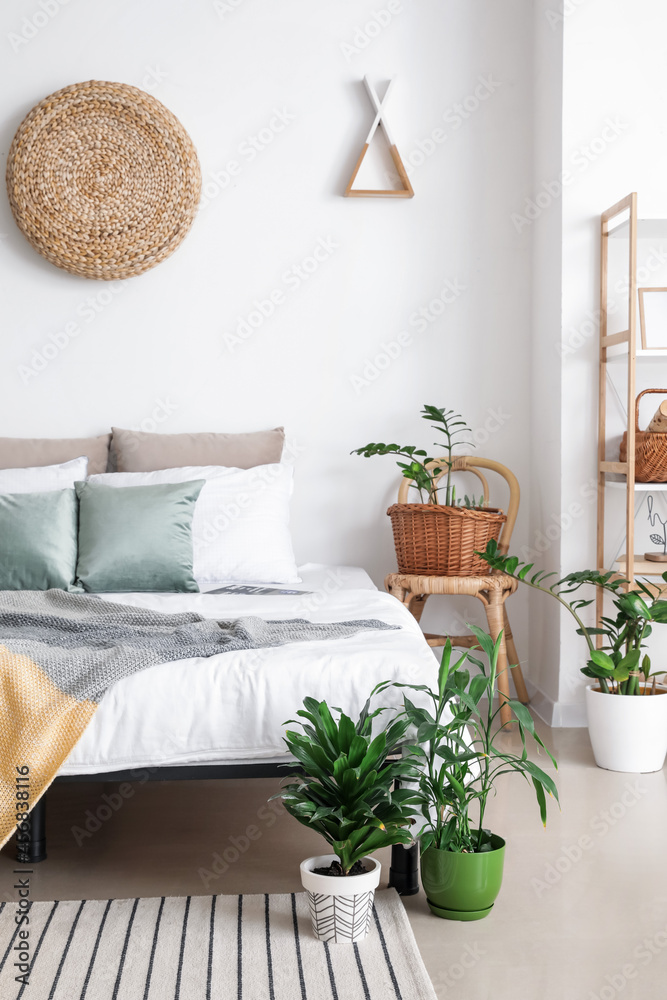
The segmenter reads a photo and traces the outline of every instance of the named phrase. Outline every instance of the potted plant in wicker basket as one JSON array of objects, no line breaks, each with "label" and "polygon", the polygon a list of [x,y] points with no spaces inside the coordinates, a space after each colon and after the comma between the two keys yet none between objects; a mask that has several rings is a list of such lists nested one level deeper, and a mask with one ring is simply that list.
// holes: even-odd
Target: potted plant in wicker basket
[{"label": "potted plant in wicker basket", "polygon": [[[613,573],[590,570],[572,573],[550,585],[546,581],[549,574],[541,572],[531,573],[533,566],[498,552],[496,544],[491,541],[484,555],[492,567],[556,598],[575,618],[578,633],[587,642],[588,660],[581,673],[595,682],[586,687],[586,706],[590,739],[597,765],[606,769],[637,773],[661,770],[667,754],[667,689],[656,681],[665,671],[651,671],[650,657],[642,652],[644,641],[651,635],[652,623],[667,623],[667,601],[660,598],[659,587],[635,581],[636,590],[628,591],[628,581]],[[580,598],[568,602],[567,597],[585,584],[601,588],[612,596],[614,617],[601,617],[601,628],[586,627],[578,612],[593,601]],[[603,636],[601,649],[595,646],[595,636]],[[662,578],[667,584],[667,572]]]},{"label": "potted plant in wicker basket", "polygon": [[395,503],[386,511],[391,519],[399,573],[415,575],[482,576],[489,572],[489,567],[479,554],[491,539],[497,540],[506,517],[501,510],[485,506],[484,497],[457,497],[452,475],[455,461],[454,450],[463,445],[474,447],[472,442],[460,438],[471,431],[460,415],[451,410],[425,404],[420,415],[431,424],[432,428],[443,435],[443,440],[434,443],[445,455],[436,459],[428,456],[426,450],[396,444],[370,443],[351,452],[366,457],[391,454],[406,460],[396,462],[404,477],[411,480],[420,497],[420,503]]},{"label": "potted plant in wicker basket", "polygon": [[[502,886],[505,839],[483,827],[488,797],[497,791],[496,780],[505,773],[520,773],[534,788],[542,820],[546,826],[547,795],[559,801],[554,779],[528,757],[526,742],[529,736],[556,768],[556,761],[537,735],[529,710],[517,700],[509,702],[519,733],[518,753],[504,742],[505,730],[498,720],[500,709],[494,706],[500,637],[494,642],[483,630],[470,625],[489,666],[466,652],[453,664],[451,640],[446,641],[439,671],[437,689],[427,692],[432,704],[430,711],[404,699],[404,712],[417,734],[417,745],[410,748],[419,763],[420,777],[417,796],[425,821],[420,833],[422,883],[430,910],[440,918],[469,921],[488,916]],[[465,661],[473,663],[481,671],[470,673]],[[409,690],[413,685],[389,683]],[[424,688],[416,685],[413,689],[422,692]]]},{"label": "potted plant in wicker basket", "polygon": [[407,719],[395,720],[373,739],[372,721],[383,709],[370,713],[367,701],[356,724],[340,711],[336,720],[325,702],[304,698],[304,709],[299,710],[301,733],[287,731],[284,742],[302,769],[274,798],[282,798],[287,811],[301,823],[320,834],[334,852],[304,860],[301,865],[302,883],[307,892],[315,936],[322,941],[355,942],[366,937],[372,917],[374,894],[380,879],[381,865],[370,853],[393,844],[410,844],[413,839],[410,829],[414,813],[410,806],[415,800],[415,791],[394,787],[395,782],[413,780],[417,773],[414,764],[401,754],[401,745],[409,724]]}]

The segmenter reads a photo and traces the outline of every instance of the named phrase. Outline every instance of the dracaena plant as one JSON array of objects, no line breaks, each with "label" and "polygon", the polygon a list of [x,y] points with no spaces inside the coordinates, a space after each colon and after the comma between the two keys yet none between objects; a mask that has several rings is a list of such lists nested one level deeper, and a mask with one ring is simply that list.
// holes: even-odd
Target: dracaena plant
[{"label": "dracaena plant", "polygon": [[[420,834],[421,851],[431,846],[453,852],[479,853],[492,849],[490,831],[483,827],[487,802],[501,774],[519,773],[533,785],[544,826],[547,818],[547,795],[558,801],[558,792],[554,780],[528,756],[527,737],[543,750],[556,768],[556,761],[536,732],[530,711],[518,701],[508,700],[520,736],[522,752],[514,753],[498,741],[505,728],[499,722],[500,707],[493,707],[501,636],[496,641],[476,626],[470,626],[489,665],[466,651],[452,664],[452,642],[446,641],[439,670],[437,692],[423,685],[392,684],[425,693],[431,701],[431,710],[416,705],[404,696],[404,716],[416,730],[416,744],[411,749],[419,764],[420,776],[417,796],[425,821]],[[466,662],[473,664],[480,671],[471,675]]]},{"label": "dracaena plant", "polygon": [[325,702],[305,697],[304,708],[296,712],[300,719],[290,721],[301,726],[302,732],[288,730],[285,737],[287,747],[303,769],[273,798],[282,798],[287,811],[301,823],[320,834],[338,857],[344,875],[348,875],[355,863],[376,850],[396,844],[410,844],[414,838],[409,829],[415,812],[409,805],[414,802],[414,792],[404,788],[394,788],[395,782],[413,779],[416,773],[414,763],[399,754],[410,722],[406,719],[394,720],[373,739],[372,722],[384,709],[369,712],[370,697],[356,722],[335,708],[336,719]]},{"label": "dracaena plant", "polygon": [[[461,416],[454,411],[425,404],[421,412],[422,418],[431,422],[431,427],[443,435],[443,440],[434,442],[438,449],[445,452],[445,458],[438,459],[438,463],[423,450],[411,445],[372,443],[351,452],[368,458],[378,455],[398,455],[407,461],[396,461],[404,477],[412,481],[422,501],[435,505],[477,507],[484,506],[484,496],[478,499],[466,495],[461,499],[457,499],[455,486],[451,481],[454,449],[459,446],[476,447],[471,440],[463,440],[461,436],[468,435],[472,432]],[[437,477],[446,470],[445,487],[438,485]]]},{"label": "dracaena plant", "polygon": [[[491,568],[513,577],[528,586],[554,597],[573,617],[577,625],[576,633],[584,637],[588,648],[588,663],[580,670],[585,676],[596,679],[603,693],[622,695],[645,695],[650,689],[651,677],[655,691],[656,678],[665,671],[652,672],[649,654],[642,654],[645,643],[652,631],[652,623],[667,623],[667,601],[660,599],[657,588],[639,581],[634,581],[636,590],[628,591],[628,581],[614,573],[588,570],[573,573],[553,582],[547,582],[557,574],[538,571],[533,573],[534,564],[521,562],[516,556],[501,554],[495,541],[490,541],[483,556]],[[587,626],[578,613],[592,603],[592,599],[581,598],[567,599],[585,585],[598,587],[610,594],[615,612],[613,617],[602,616],[600,628]],[[602,648],[596,648],[596,636],[603,636]],[[663,579],[667,584],[667,573],[663,573]],[[640,675],[645,681],[640,685]]]}]

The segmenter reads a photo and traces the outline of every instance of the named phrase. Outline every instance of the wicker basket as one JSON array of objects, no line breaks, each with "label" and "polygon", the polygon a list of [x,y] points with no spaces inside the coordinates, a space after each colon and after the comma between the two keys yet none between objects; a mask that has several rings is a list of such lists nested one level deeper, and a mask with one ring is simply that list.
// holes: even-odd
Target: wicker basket
[{"label": "wicker basket", "polygon": [[412,575],[483,576],[489,573],[488,563],[475,554],[475,550],[484,551],[491,538],[497,540],[507,516],[497,508],[472,509],[450,506],[418,504],[393,504],[387,512],[391,519],[399,572]]},{"label": "wicker basket", "polygon": [[[667,433],[663,432],[639,431],[639,406],[642,396],[648,393],[654,393],[667,395],[667,389],[647,389],[637,395],[635,409],[635,480],[641,482],[654,482],[658,483],[667,482]],[[620,462],[627,462],[627,432],[624,432],[620,447]]]}]

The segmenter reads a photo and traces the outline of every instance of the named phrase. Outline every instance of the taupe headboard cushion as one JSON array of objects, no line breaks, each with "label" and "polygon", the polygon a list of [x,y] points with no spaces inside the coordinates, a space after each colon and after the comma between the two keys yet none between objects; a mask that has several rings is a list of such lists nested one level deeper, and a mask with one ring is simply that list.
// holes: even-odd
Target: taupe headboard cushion
[{"label": "taupe headboard cushion", "polygon": [[87,456],[89,460],[88,475],[106,472],[109,454],[110,433],[96,437],[88,438],[58,439],[0,438],[0,468],[4,469],[37,467],[63,463],[82,456]]},{"label": "taupe headboard cushion", "polygon": [[112,459],[118,472],[148,472],[171,468],[214,465],[248,469],[256,466],[280,462],[284,441],[284,429],[281,427],[265,431],[245,433],[200,433],[158,434],[114,428],[112,442]]}]

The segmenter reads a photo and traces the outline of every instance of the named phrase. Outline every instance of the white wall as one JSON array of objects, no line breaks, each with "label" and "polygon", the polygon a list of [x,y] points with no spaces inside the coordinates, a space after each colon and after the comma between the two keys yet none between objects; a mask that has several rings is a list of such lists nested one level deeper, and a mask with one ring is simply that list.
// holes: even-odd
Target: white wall
[{"label": "white wall", "polygon": [[[560,573],[562,528],[559,520],[561,480],[561,369],[555,347],[560,341],[562,317],[562,269],[561,265],[562,215],[560,199],[555,196],[547,211],[533,212],[527,203],[543,203],[551,196],[541,183],[560,177],[562,159],[563,23],[554,13],[551,0],[539,0],[534,7],[533,156],[532,188],[514,216],[515,228],[532,243],[531,475],[531,514],[528,546],[516,552],[523,560],[534,564],[534,569]],[[559,697],[560,625],[558,610],[541,594],[530,591],[530,643],[531,681],[538,691],[531,691],[533,706],[551,723],[559,723],[556,707]]]},{"label": "white wall", "polygon": [[[563,314],[562,403],[562,486],[559,509],[566,512],[570,504],[580,503],[584,511],[562,535],[562,573],[595,565],[595,498],[589,487],[596,475],[597,382],[598,330],[595,321],[599,268],[599,213],[632,191],[638,191],[639,216],[667,218],[667,190],[664,179],[667,156],[666,105],[663,76],[667,17],[661,0],[584,0],[564,19],[563,170],[569,170],[572,178],[562,197],[563,238],[562,251]],[[561,660],[559,710],[564,721],[583,722],[581,667],[586,657],[583,641],[575,635],[569,617],[561,620]],[[639,250],[640,284],[667,284],[667,268],[659,260],[667,262],[667,240],[642,241]],[[622,495],[615,497],[610,495],[608,560],[624,539]],[[667,363],[638,367],[637,390],[667,384]],[[651,548],[645,508],[636,520],[636,552]],[[622,414],[612,395],[609,410],[612,432],[620,434]],[[611,291],[620,308],[613,321],[622,329],[622,295],[619,285]],[[624,367],[614,378],[623,398]],[[613,285],[620,276],[620,264],[616,260]],[[562,211],[556,203],[552,212]]]},{"label": "white wall", "polygon": [[[285,424],[298,466],[293,525],[298,560],[363,564],[379,583],[395,563],[386,509],[395,494],[396,476],[391,460],[366,461],[349,455],[350,449],[377,438],[430,444],[432,435],[417,413],[425,401],[460,409],[475,429],[480,452],[505,462],[519,474],[524,498],[513,549],[562,574],[594,563],[598,240],[598,213],[633,189],[639,192],[640,216],[667,216],[664,63],[665,14],[663,0],[574,0],[563,5],[546,0],[391,0],[319,0],[170,1],[5,0],[0,15],[1,151],[4,157],[22,116],[42,97],[69,83],[94,78],[124,81],[149,90],[179,116],[198,147],[206,187],[202,209],[183,247],[158,269],[119,285],[97,284],[59,272],[32,251],[13,224],[6,198],[0,199],[0,286],[2,290],[1,434],[57,436],[100,433],[112,423],[171,432],[189,429],[243,430]],[[539,593],[529,600],[524,592],[512,601],[515,633],[543,715],[558,724],[583,722],[580,668],[585,653],[568,620]],[[347,200],[340,198],[373,114],[360,81],[366,71],[377,84],[397,75],[389,116],[417,193],[413,201]],[[240,322],[277,288],[285,300],[249,339],[233,343]],[[480,619],[479,607],[430,602],[425,627]],[[78,336],[36,375],[41,350],[67,323],[77,323]],[[307,280],[296,280],[294,271],[322,239],[334,249]],[[383,371],[374,365],[404,330],[412,340]],[[248,138],[274,126],[276,135],[253,157]],[[667,365],[640,375],[638,388],[667,381]],[[667,257],[667,244],[640,248],[640,263]],[[462,290],[441,310],[436,298],[451,286]],[[649,541],[643,511],[638,522],[638,548]],[[240,164],[236,178],[224,174],[230,159]],[[649,279],[667,284],[667,266]],[[621,411],[611,407],[619,431]]]},{"label": "white wall", "polygon": [[[147,427],[162,400],[170,412],[155,428],[166,433],[194,429],[245,430],[284,424],[298,452],[293,521],[298,560],[364,564],[378,581],[395,565],[386,509],[397,483],[390,459],[369,462],[348,454],[369,440],[395,439],[430,444],[432,434],[417,415],[423,401],[458,408],[478,432],[480,451],[515,468],[524,488],[524,513],[516,538],[526,539],[529,483],[530,240],[517,235],[509,216],[530,186],[531,17],[529,0],[429,0],[392,2],[393,18],[368,41],[364,28],[388,3],[353,0],[234,0],[230,3],[120,0],[4,2],[0,13],[1,142],[4,157],[22,117],[44,96],[67,84],[92,78],[122,81],[148,89],[180,118],[198,147],[208,200],[178,253],[156,268],[115,288],[74,277],[49,265],[33,252],[13,224],[6,198],[0,199],[2,314],[2,435],[75,435],[102,432],[111,424]],[[373,114],[360,81],[366,71],[377,83],[397,75],[389,116],[405,159],[413,162],[414,201],[348,200],[340,198]],[[230,350],[224,338],[275,288],[285,292],[285,301],[251,338]],[[351,381],[405,329],[413,336],[400,358],[359,390]],[[39,374],[22,378],[18,369],[34,364],[45,343],[72,321],[81,331]],[[336,248],[308,280],[298,283],[285,275],[310,254],[321,239]],[[414,316],[450,284],[465,289],[420,331]],[[290,121],[252,160],[244,142],[275,121],[275,108]],[[224,167],[232,158],[242,166],[237,177],[225,187]],[[462,118],[453,106],[466,100],[468,109]]]}]

